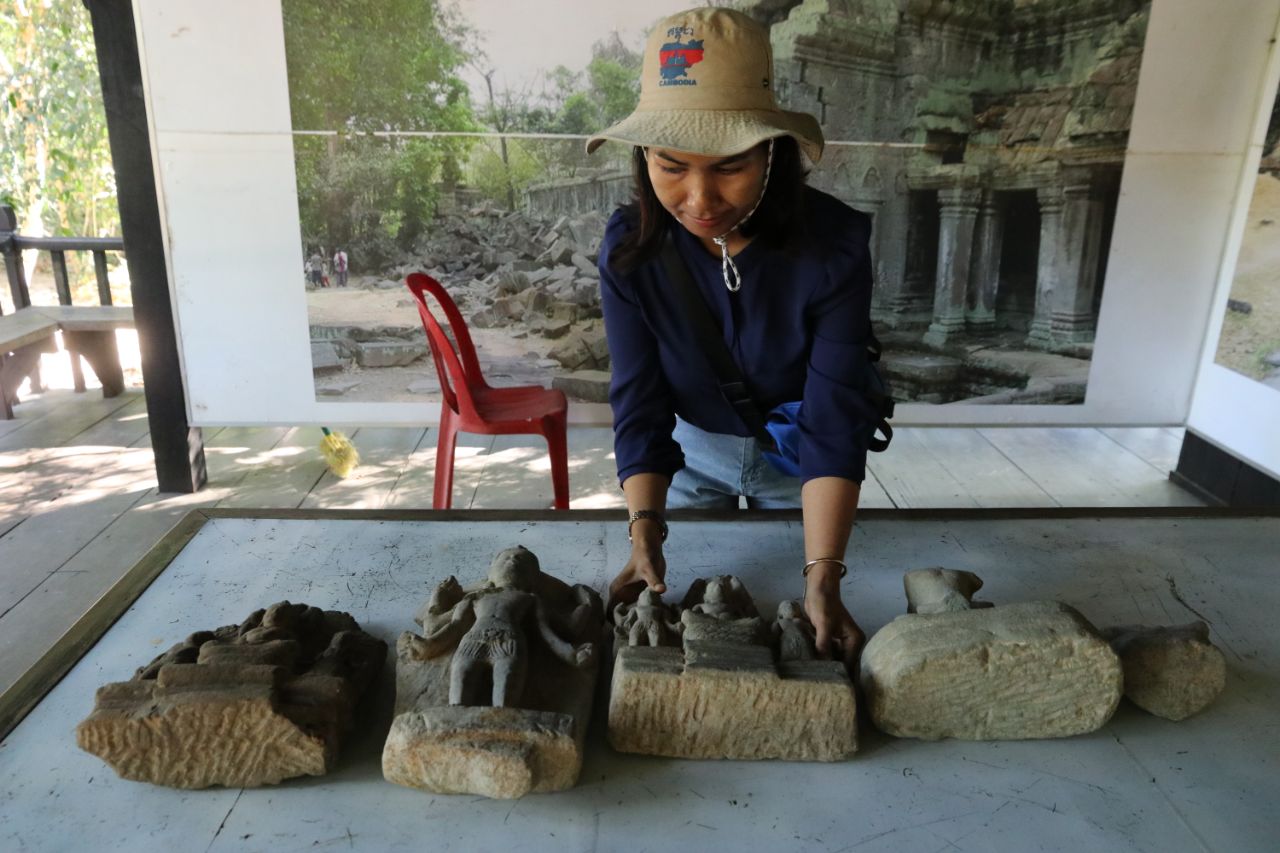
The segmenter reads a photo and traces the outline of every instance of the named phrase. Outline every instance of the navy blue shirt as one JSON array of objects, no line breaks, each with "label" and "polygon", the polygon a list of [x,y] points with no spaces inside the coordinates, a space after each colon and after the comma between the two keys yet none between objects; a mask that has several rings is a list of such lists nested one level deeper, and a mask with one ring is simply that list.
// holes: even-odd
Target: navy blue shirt
[{"label": "navy blue shirt", "polygon": [[[684,227],[673,227],[675,241],[757,403],[766,411],[779,403],[803,400],[799,417],[801,479],[834,475],[859,482],[864,479],[867,446],[879,417],[866,392],[875,387],[866,349],[870,333],[872,270],[869,253],[870,218],[822,192],[807,187],[805,196],[806,240],[790,253],[754,240],[733,257],[743,279],[740,291],[730,293],[724,284],[719,257],[711,255]],[[680,301],[656,256],[626,275],[611,267],[610,254],[632,226],[620,210],[609,221],[599,254],[602,302],[612,369],[610,397],[614,421],[616,463],[620,482],[637,473],[673,474],[685,465],[682,451],[672,437],[676,415],[705,431],[747,437],[749,430],[721,394],[713,368],[681,317]]]}]

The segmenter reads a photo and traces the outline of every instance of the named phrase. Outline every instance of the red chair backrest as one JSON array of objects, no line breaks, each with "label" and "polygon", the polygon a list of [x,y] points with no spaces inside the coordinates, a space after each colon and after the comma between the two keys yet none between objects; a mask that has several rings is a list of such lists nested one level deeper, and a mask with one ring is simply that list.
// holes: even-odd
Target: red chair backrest
[{"label": "red chair backrest", "polygon": [[[426,331],[446,405],[465,418],[478,418],[471,390],[489,388],[483,376],[469,331],[460,312],[441,284],[433,278],[423,273],[411,273],[406,278],[406,283],[416,301],[420,317]],[[425,297],[428,291],[443,309],[457,346],[456,352],[454,344],[431,312]]]}]

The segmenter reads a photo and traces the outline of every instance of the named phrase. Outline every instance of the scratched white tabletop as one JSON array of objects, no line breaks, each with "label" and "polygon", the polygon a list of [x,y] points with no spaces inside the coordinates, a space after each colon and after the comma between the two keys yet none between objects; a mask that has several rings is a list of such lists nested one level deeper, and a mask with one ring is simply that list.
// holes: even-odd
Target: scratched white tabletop
[{"label": "scratched white tabletop", "polygon": [[[519,542],[534,551],[552,574],[602,588],[628,552],[624,524],[597,520],[479,521],[306,520],[215,518],[208,521],[165,571],[0,746],[0,850],[552,850],[556,851],[731,850],[1151,850],[1274,850],[1280,824],[1274,805],[1280,750],[1276,576],[1280,518],[869,520],[855,530],[845,596],[869,634],[904,609],[901,572],[936,565],[975,571],[987,581],[981,597],[997,602],[1055,598],[1074,605],[1099,626],[1121,623],[1176,624],[1204,617],[1229,663],[1228,690],[1209,711],[1179,724],[1163,721],[1124,704],[1110,724],[1092,735],[1052,741],[986,743],[895,740],[862,728],[862,749],[853,760],[838,764],[684,761],[613,754],[603,739],[599,701],[580,784],[573,790],[510,802],[427,794],[383,781],[378,760],[390,717],[390,668],[359,732],[348,742],[336,773],[258,789],[172,790],[120,780],[104,763],[74,746],[73,726],[90,711],[97,685],[130,677],[135,668],[194,630],[241,621],[251,610],[284,599],[351,612],[364,627],[392,644],[436,582],[453,573],[466,582],[482,577],[493,552]],[[800,593],[801,528],[795,521],[673,523],[669,581],[678,596],[695,575],[738,573],[765,609]]]}]

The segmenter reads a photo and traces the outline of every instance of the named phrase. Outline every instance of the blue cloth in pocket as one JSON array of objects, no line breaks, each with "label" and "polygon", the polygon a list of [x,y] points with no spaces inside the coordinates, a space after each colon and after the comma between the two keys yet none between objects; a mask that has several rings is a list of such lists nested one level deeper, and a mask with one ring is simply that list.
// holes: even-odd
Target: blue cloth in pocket
[{"label": "blue cloth in pocket", "polygon": [[799,477],[801,473],[799,461],[800,453],[800,433],[798,425],[798,419],[802,401],[779,404],[766,415],[765,428],[773,439],[776,446],[776,452],[766,451],[761,454],[775,469],[789,476]]}]

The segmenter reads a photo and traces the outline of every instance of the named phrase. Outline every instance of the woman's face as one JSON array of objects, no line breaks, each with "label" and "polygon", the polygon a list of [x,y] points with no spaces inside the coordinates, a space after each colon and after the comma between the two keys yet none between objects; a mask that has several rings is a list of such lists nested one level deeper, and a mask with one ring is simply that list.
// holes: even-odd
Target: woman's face
[{"label": "woman's face", "polygon": [[762,193],[767,157],[767,145],[762,145],[729,157],[707,156],[659,148],[646,149],[648,174],[659,202],[685,228],[705,243],[726,233],[753,210]]}]

